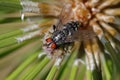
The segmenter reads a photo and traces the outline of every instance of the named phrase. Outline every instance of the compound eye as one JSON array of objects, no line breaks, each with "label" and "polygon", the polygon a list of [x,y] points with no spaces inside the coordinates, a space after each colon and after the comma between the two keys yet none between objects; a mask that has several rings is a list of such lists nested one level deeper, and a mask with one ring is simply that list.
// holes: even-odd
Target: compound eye
[{"label": "compound eye", "polygon": [[54,43],[52,43],[51,46],[52,49],[55,49],[56,48],[56,44]]},{"label": "compound eye", "polygon": [[53,40],[51,38],[47,38],[46,41],[47,42],[51,42]]}]

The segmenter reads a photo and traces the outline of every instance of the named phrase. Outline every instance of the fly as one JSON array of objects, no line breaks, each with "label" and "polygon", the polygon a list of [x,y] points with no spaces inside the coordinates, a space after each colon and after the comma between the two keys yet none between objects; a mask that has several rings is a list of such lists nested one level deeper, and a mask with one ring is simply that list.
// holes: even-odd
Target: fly
[{"label": "fly", "polygon": [[54,31],[52,37],[46,39],[47,44],[49,48],[55,49],[59,47],[59,46],[64,44],[67,43],[71,42],[69,41],[66,42],[68,36],[72,36],[74,32],[78,31],[78,30],[81,25],[82,24],[77,21],[72,21],[68,23],[64,25],[63,24],[63,29],[61,30],[56,30],[56,26],[54,24],[53,28],[54,26]]},{"label": "fly", "polygon": [[[60,47],[60,46],[64,46],[65,44],[74,42],[75,40],[79,41],[82,40],[89,39],[95,36],[95,33],[94,35],[93,31],[85,29],[87,25],[88,24],[84,21],[83,21],[74,15],[72,15],[76,13],[73,11],[75,11],[70,4],[66,5],[65,5],[61,12],[58,23],[57,25],[53,25],[53,27],[54,33],[53,31],[52,36],[46,39],[45,38],[47,51],[49,51],[51,53],[56,49]],[[85,19],[87,19],[86,17]]]}]

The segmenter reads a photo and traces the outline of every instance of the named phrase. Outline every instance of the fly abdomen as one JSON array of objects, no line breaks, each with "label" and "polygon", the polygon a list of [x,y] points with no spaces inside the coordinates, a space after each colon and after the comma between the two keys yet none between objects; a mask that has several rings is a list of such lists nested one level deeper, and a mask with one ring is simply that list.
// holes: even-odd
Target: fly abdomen
[{"label": "fly abdomen", "polygon": [[72,35],[73,32],[78,30],[79,26],[80,28],[80,23],[77,21],[71,21],[71,22],[64,25],[64,27],[63,31],[66,32],[66,35]]},{"label": "fly abdomen", "polygon": [[53,34],[52,38],[53,40],[58,46],[65,43],[66,42],[65,39],[66,39],[68,35],[72,35],[73,33],[73,32],[77,31],[80,26],[80,23],[77,21],[72,21],[68,23],[64,25],[63,24],[63,29],[61,30],[56,30]]}]

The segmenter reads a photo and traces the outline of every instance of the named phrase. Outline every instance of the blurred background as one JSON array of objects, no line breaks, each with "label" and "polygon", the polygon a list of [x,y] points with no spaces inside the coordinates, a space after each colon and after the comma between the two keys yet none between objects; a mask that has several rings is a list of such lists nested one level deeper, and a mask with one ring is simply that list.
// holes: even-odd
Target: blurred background
[{"label": "blurred background", "polygon": [[[100,74],[96,71],[92,73],[86,68],[86,64],[82,63],[82,61],[78,62],[80,63],[74,66],[77,53],[76,51],[73,51],[71,55],[67,55],[63,60],[60,67],[58,64],[57,67],[54,63],[56,62],[55,58],[51,59],[47,56],[43,53],[45,53],[42,48],[42,37],[45,35],[39,32],[47,29],[54,23],[57,18],[59,11],[54,16],[52,15],[46,15],[47,11],[40,14],[30,13],[25,13],[24,15],[23,6],[21,6],[21,1],[26,1],[24,0],[0,0],[0,80],[50,80],[102,80],[101,77],[101,72],[103,80],[120,80],[120,62],[119,64],[120,56],[120,48],[119,41],[115,43],[119,44],[118,45],[117,48],[118,48],[116,52],[108,43],[106,48],[112,53],[113,53],[114,58],[111,58],[111,55],[107,54],[103,55],[101,62],[102,68]],[[34,2],[40,2],[53,3],[57,4],[60,2],[57,0],[31,0]],[[85,61],[85,56],[81,59]],[[118,61],[115,64],[114,61]],[[92,79],[91,76],[95,76]],[[120,25],[118,27],[120,30]],[[83,52],[81,51],[81,53],[85,53]],[[118,55],[114,55],[114,53],[116,54]],[[106,53],[108,53],[107,50]],[[59,2],[54,2],[57,1]]]}]

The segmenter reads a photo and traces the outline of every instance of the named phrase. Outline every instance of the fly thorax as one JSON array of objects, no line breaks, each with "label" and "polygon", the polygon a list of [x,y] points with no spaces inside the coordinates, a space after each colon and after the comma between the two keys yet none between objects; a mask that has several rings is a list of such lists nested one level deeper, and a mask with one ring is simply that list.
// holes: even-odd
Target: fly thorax
[{"label": "fly thorax", "polygon": [[55,38],[54,40],[57,41],[61,38],[61,35],[59,33]]}]

